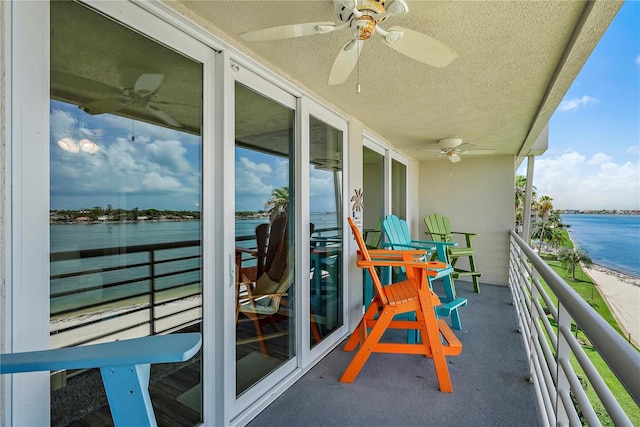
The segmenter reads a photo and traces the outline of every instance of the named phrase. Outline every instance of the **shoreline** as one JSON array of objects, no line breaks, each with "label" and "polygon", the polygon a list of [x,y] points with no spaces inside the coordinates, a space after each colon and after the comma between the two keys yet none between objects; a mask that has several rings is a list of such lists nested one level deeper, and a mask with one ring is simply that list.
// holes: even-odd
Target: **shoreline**
[{"label": "shoreline", "polygon": [[585,273],[590,277],[602,296],[605,302],[611,311],[618,324],[625,334],[625,338],[632,341],[636,346],[640,346],[640,277],[633,276],[619,272],[597,264],[594,264],[589,268],[582,266]]}]

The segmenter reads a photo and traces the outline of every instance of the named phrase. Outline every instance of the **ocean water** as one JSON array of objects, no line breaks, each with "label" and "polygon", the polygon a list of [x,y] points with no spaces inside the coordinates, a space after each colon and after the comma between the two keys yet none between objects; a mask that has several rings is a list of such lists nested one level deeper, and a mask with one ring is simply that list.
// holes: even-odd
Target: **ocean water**
[{"label": "ocean water", "polygon": [[594,263],[609,269],[630,275],[640,277],[640,216],[634,215],[566,214],[565,214],[561,216],[563,223],[570,225],[569,233],[575,245],[585,250],[589,255]]}]

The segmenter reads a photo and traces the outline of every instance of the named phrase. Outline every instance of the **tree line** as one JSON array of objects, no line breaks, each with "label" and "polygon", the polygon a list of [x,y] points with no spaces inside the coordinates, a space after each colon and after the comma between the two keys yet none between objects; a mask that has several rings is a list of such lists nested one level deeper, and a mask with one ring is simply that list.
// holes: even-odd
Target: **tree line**
[{"label": "tree line", "polygon": [[91,221],[109,221],[113,222],[130,221],[135,221],[141,219],[156,220],[201,219],[201,211],[171,210],[161,210],[152,208],[144,209],[140,209],[136,207],[132,209],[114,208],[109,205],[105,208],[98,206],[86,209],[82,208],[78,210],[55,210],[50,212],[52,222],[65,222],[76,221],[79,217]]}]

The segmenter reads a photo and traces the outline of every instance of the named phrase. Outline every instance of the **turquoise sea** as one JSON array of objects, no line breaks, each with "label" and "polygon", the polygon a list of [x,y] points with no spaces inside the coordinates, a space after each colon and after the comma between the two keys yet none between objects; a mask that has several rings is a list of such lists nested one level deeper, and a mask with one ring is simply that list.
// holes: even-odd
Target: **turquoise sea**
[{"label": "turquoise sea", "polygon": [[571,214],[564,214],[560,216],[565,224],[570,225],[569,232],[574,244],[587,252],[594,263],[603,267],[640,278],[640,216],[636,215]]}]

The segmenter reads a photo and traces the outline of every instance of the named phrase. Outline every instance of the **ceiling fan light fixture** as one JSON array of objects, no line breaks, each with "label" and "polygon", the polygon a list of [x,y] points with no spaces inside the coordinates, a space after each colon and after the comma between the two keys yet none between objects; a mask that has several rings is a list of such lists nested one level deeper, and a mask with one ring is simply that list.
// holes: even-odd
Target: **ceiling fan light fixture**
[{"label": "ceiling fan light fixture", "polygon": [[456,163],[461,161],[461,156],[454,151],[452,151],[446,154],[450,162],[452,163]]},{"label": "ceiling fan light fixture", "polygon": [[93,154],[100,150],[100,147],[92,141],[91,141],[87,139],[82,139],[79,144],[81,150],[90,154]]},{"label": "ceiling fan light fixture", "polygon": [[371,38],[375,34],[376,28],[376,21],[372,17],[367,15],[363,15],[353,21],[352,28],[354,38],[361,40],[367,40]]},{"label": "ceiling fan light fixture", "polygon": [[80,146],[71,138],[67,137],[61,139],[56,142],[59,146],[59,147],[66,151],[74,154],[79,152],[80,148]]}]

